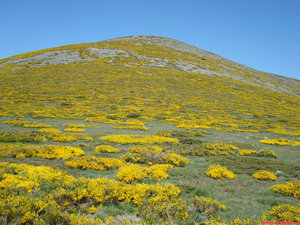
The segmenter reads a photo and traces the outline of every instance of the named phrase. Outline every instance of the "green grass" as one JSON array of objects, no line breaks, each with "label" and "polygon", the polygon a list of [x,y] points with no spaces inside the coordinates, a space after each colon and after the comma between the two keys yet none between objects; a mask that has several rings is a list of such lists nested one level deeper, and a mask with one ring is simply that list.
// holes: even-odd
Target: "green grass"
[{"label": "green grass", "polygon": [[117,204],[113,203],[109,203],[107,204],[103,204],[103,207],[95,213],[95,216],[102,219],[102,220],[106,220],[104,219],[110,217],[129,218],[136,219],[135,216],[135,211],[133,205],[129,203],[125,203]]}]

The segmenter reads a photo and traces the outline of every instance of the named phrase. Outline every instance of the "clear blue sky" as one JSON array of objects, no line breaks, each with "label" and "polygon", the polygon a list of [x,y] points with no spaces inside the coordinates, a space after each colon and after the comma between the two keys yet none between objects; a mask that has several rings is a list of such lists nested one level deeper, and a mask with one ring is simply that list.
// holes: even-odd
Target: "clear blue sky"
[{"label": "clear blue sky", "polygon": [[99,41],[117,37],[133,35],[154,35],[167,37],[182,41],[212,52],[232,60],[256,69],[281,75],[300,79],[300,0],[0,0],[0,58],[8,57],[13,55],[46,48],[69,44]]}]

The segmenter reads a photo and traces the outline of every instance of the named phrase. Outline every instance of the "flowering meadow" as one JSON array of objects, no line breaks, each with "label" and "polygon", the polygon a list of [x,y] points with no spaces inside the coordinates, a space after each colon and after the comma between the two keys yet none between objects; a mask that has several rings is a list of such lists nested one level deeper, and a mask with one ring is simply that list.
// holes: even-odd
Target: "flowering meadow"
[{"label": "flowering meadow", "polygon": [[[300,222],[300,173],[299,152],[300,118],[299,91],[293,83],[283,84],[266,73],[257,71],[207,55],[200,56],[195,53],[149,43],[141,39],[136,41],[120,40],[65,46],[23,54],[0,61],[0,224],[124,224],[184,224],[229,225],[256,225],[265,222]],[[35,61],[44,54],[54,57],[60,54],[71,54],[80,58],[64,63],[52,63],[51,59],[44,61]],[[232,76],[219,76],[218,73]]]},{"label": "flowering meadow", "polygon": [[[161,132],[151,131],[152,121],[143,120],[143,125],[148,124],[149,130],[134,130],[120,129],[119,134],[107,135],[116,132],[115,124],[70,120],[69,124],[63,119],[36,119],[28,123],[24,118],[21,123],[11,122],[19,120],[2,118],[2,123],[5,129],[1,134],[0,151],[0,219],[2,224],[259,224],[264,221],[298,220],[299,205],[297,203],[299,196],[299,169],[279,159],[287,152],[295,151],[296,147],[286,145],[283,150],[279,145],[272,145],[271,149],[265,148],[265,144],[257,137],[251,142],[260,147],[251,147],[242,142],[207,142],[213,136],[224,132],[201,128],[185,131],[181,128],[167,127],[160,122]],[[245,194],[258,187],[262,189],[241,205],[243,209],[239,211],[236,204]],[[15,124],[44,124],[43,126],[29,127],[20,126]],[[249,204],[255,204],[257,208],[254,215]],[[86,129],[80,132],[65,129]],[[272,202],[270,205],[262,201]],[[226,163],[231,158],[235,160]],[[262,200],[259,196],[265,194]],[[243,162],[240,167],[239,161]],[[245,209],[248,214],[244,215]],[[136,118],[134,123],[138,123]]]}]

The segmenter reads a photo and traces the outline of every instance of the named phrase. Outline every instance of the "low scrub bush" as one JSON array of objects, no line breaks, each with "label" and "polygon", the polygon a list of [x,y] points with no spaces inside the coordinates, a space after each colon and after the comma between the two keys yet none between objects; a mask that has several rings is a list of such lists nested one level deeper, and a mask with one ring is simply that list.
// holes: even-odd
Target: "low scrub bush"
[{"label": "low scrub bush", "polygon": [[24,120],[20,120],[16,119],[18,120],[9,120],[2,122],[5,124],[13,124],[15,126],[19,126],[29,128],[48,128],[52,126],[48,124],[43,124],[39,123],[29,122]]},{"label": "low scrub bush", "polygon": [[174,138],[157,136],[155,135],[150,136],[148,135],[112,135],[108,136],[103,136],[99,138],[102,140],[104,140],[117,143],[124,144],[154,144],[173,143],[178,143],[178,140]]},{"label": "low scrub bush", "polygon": [[236,178],[236,176],[233,172],[229,171],[228,170],[227,168],[220,165],[209,165],[208,169],[206,173],[207,176],[216,179],[221,179],[223,180],[225,178],[232,179]]},{"label": "low scrub bush", "polygon": [[43,135],[38,132],[34,131],[17,131],[15,132],[0,132],[0,142],[46,142],[47,140],[47,138]]},{"label": "low scrub bush", "polygon": [[152,145],[135,145],[137,146],[133,146],[129,148],[130,152],[134,153],[147,152],[163,152],[164,150],[163,148],[158,146]]},{"label": "low scrub bush", "polygon": [[38,132],[48,134],[56,134],[57,135],[61,133],[61,131],[57,129],[53,128],[41,128],[43,129],[39,129]]},{"label": "low scrub bush", "polygon": [[119,149],[109,145],[101,145],[97,146],[94,150],[94,152],[98,152],[109,153],[119,153],[120,151]]},{"label": "low scrub bush", "polygon": [[287,139],[280,138],[278,139],[265,139],[259,141],[262,143],[272,145],[278,145],[283,146],[287,145],[292,146],[300,145],[300,141],[287,140]]},{"label": "low scrub bush", "polygon": [[209,132],[205,130],[194,130],[186,131],[175,130],[171,131],[171,133],[172,136],[181,137],[188,137],[201,136],[205,136],[203,135]]},{"label": "low scrub bush", "polygon": [[150,178],[158,180],[165,179],[167,179],[168,176],[167,171],[174,166],[167,164],[158,164],[148,167],[143,167],[139,165],[135,164],[127,164],[121,167],[120,167],[118,172],[116,176],[118,180],[128,183],[133,183],[138,181],[142,179],[143,178]]},{"label": "low scrub bush", "polygon": [[[175,145],[169,145],[168,149],[176,149],[174,150],[182,155],[201,156],[212,156],[223,155],[227,156],[232,155],[236,155],[238,152],[238,147],[237,147],[233,145],[222,143],[205,143],[201,144],[201,141],[200,141],[196,139],[191,139],[191,140],[190,144],[188,139],[186,143],[182,143]],[[195,140],[195,144],[194,141],[192,140]]]},{"label": "low scrub bush", "polygon": [[299,218],[300,212],[300,203],[296,204],[298,205],[291,205],[287,204],[275,206],[270,210],[263,213],[262,220],[265,221],[272,221],[276,222],[285,221],[293,222],[300,221],[300,216]]},{"label": "low scrub bush", "polygon": [[175,153],[158,152],[154,151],[144,151],[146,152],[128,153],[126,154],[121,157],[121,160],[124,160],[128,162],[141,163],[146,163],[149,165],[156,163],[154,164],[172,164],[178,166],[184,165],[189,163],[188,159],[179,155]]},{"label": "low scrub bush", "polygon": [[16,158],[35,157],[39,157],[48,159],[52,159],[56,158],[61,159],[65,159],[72,158],[72,157],[84,155],[84,153],[80,148],[76,147],[67,146],[61,145],[26,145],[22,143],[0,143],[0,156],[3,157],[11,156]]},{"label": "low scrub bush", "polygon": [[267,149],[263,149],[259,150],[256,154],[256,156],[261,157],[269,157],[278,158],[278,157],[274,152],[274,151]]},{"label": "low scrub bush", "polygon": [[254,155],[258,152],[255,150],[254,150],[243,149],[239,151],[239,155],[243,156],[247,156]]},{"label": "low scrub bush", "polygon": [[107,158],[91,156],[84,156],[76,158],[75,158],[68,160],[65,162],[66,166],[75,168],[88,169],[93,169],[102,171],[106,169],[118,168],[124,164],[121,160],[113,158]]},{"label": "low scrub bush", "polygon": [[132,125],[130,126],[117,126],[113,128],[116,129],[122,129],[137,130],[142,130],[146,131],[149,129],[143,125]]},{"label": "low scrub bush", "polygon": [[79,128],[67,128],[63,130],[66,132],[81,132],[85,131],[85,129]]},{"label": "low scrub bush", "polygon": [[260,171],[255,173],[251,176],[255,179],[262,180],[271,180],[275,181],[277,178],[275,174],[268,171]]},{"label": "low scrub bush", "polygon": [[288,182],[285,184],[278,184],[271,187],[270,189],[275,192],[279,193],[283,195],[292,196],[298,198],[300,198],[300,180],[293,180],[295,181]]},{"label": "low scrub bush", "polygon": [[225,211],[227,208],[224,204],[220,204],[218,201],[214,200],[211,198],[200,198],[197,196],[196,195],[193,201],[193,206],[195,211],[201,213],[204,217],[204,221],[207,221],[212,218],[216,216],[216,213],[220,210]]},{"label": "low scrub bush", "polygon": [[64,127],[73,128],[99,128],[101,127],[87,124],[72,124],[68,123],[63,125]]}]

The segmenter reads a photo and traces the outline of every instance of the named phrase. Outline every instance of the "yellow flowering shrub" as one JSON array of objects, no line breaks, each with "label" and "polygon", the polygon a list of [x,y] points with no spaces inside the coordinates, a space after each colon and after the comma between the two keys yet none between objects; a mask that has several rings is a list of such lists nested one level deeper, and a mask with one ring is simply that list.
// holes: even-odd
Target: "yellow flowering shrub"
[{"label": "yellow flowering shrub", "polygon": [[173,166],[169,164],[158,164],[151,166],[148,168],[147,169],[148,177],[154,179],[159,180],[163,179],[167,179],[168,178],[168,174],[167,173],[169,169],[173,168]]},{"label": "yellow flowering shrub", "polygon": [[32,192],[33,189],[38,190],[39,185],[40,184],[33,181],[28,181],[23,177],[18,175],[10,174],[5,173],[4,175],[3,173],[3,178],[0,182],[0,188],[11,192],[12,191],[20,190],[24,188],[28,193]]},{"label": "yellow flowering shrub", "polygon": [[263,213],[262,220],[270,222],[270,221],[275,222],[286,221],[293,222],[300,221],[300,203],[297,203],[299,204],[293,206],[293,205],[286,204],[275,206],[270,210]]},{"label": "yellow flowering shrub", "polygon": [[121,157],[121,160],[128,161],[126,162],[142,163],[153,164],[151,163],[168,164],[172,164],[178,166],[184,165],[189,163],[188,159],[175,153],[170,153],[153,151],[147,151],[139,152],[131,153],[133,152],[127,153]]},{"label": "yellow flowering shrub", "polygon": [[0,143],[0,157],[4,157],[11,156],[16,158],[35,157],[39,157],[49,159],[59,158],[60,159],[65,159],[72,158],[72,157],[84,155],[84,153],[81,149],[77,147],[54,145],[26,145],[22,143]]},{"label": "yellow flowering shrub", "polygon": [[6,198],[0,200],[0,215],[6,218],[6,224],[60,224],[67,223],[68,219],[67,218],[67,214],[61,211],[60,205],[56,203],[52,196],[40,196],[36,197],[25,195],[7,195]]},{"label": "yellow flowering shrub", "polygon": [[[151,217],[156,218],[155,220],[166,221],[165,215],[161,213],[170,210],[169,221],[174,221],[185,218],[188,216],[184,206],[187,204],[178,198],[180,191],[178,188],[171,184],[162,185],[158,184],[151,185],[147,184],[140,184],[132,185],[117,181],[105,178],[90,179],[81,177],[75,178],[59,170],[44,166],[35,166],[24,164],[19,164],[0,162],[0,172],[6,176],[0,176],[0,215],[6,218],[8,224],[16,223],[41,224],[112,224],[121,221],[108,218],[104,223],[97,219],[88,218],[84,215],[80,215],[80,212],[95,212],[103,203],[110,202],[132,202],[134,207],[142,218],[142,222],[147,220],[147,215],[151,212]],[[144,207],[151,209],[149,213]]]},{"label": "yellow flowering shrub", "polygon": [[256,156],[263,157],[269,157],[278,158],[277,154],[274,153],[274,151],[267,149],[260,149],[256,154]]},{"label": "yellow flowering shrub", "polygon": [[21,126],[25,123],[27,122],[23,120],[15,119],[17,120],[7,120],[2,123],[5,124],[12,124],[16,126]]},{"label": "yellow flowering shrub", "polygon": [[24,120],[20,120],[16,119],[18,120],[9,120],[2,122],[5,124],[13,124],[15,126],[19,126],[29,128],[48,128],[52,126],[48,124],[43,124],[39,123],[29,122]]},{"label": "yellow flowering shrub", "polygon": [[260,180],[271,180],[275,181],[277,178],[275,174],[267,171],[260,171],[255,173],[251,176],[254,178]]},{"label": "yellow flowering shrub", "polygon": [[185,131],[181,131],[175,130],[171,132],[172,137],[173,136],[182,137],[190,137],[199,136],[203,136],[208,133],[208,131],[199,129],[192,129],[194,130]]},{"label": "yellow flowering shrub", "polygon": [[77,142],[76,147],[81,147],[81,148],[89,146],[85,143],[78,143]]},{"label": "yellow flowering shrub", "polygon": [[73,128],[99,128],[101,127],[87,124],[72,124],[68,123],[63,125],[64,127]]},{"label": "yellow flowering shrub", "polygon": [[60,170],[45,166],[34,166],[26,164],[19,164],[3,162],[1,163],[0,164],[0,170],[4,172],[5,173],[9,173],[21,176],[25,178],[25,180],[32,181],[39,183],[42,181],[49,182],[56,182],[54,181],[60,182],[64,181],[66,182],[73,177],[68,175],[64,172]]},{"label": "yellow flowering shrub", "polygon": [[277,184],[271,187],[270,189],[275,192],[279,193],[283,195],[292,196],[298,198],[300,198],[300,179],[289,182],[286,182],[286,184]]},{"label": "yellow flowering shrub", "polygon": [[256,154],[256,150],[241,149],[239,152],[239,155],[244,156],[249,156],[255,154]]},{"label": "yellow flowering shrub", "polygon": [[145,177],[147,177],[147,173],[143,168],[142,166],[135,164],[128,164],[119,168],[119,170],[116,176],[117,179],[126,183],[133,183],[138,181]]},{"label": "yellow flowering shrub", "polygon": [[93,141],[93,138],[87,135],[83,134],[70,134],[75,137],[79,140],[82,140]]},{"label": "yellow flowering shrub", "polygon": [[47,136],[53,140],[51,141],[60,142],[67,142],[79,140],[86,140],[90,141],[94,139],[93,138],[89,136],[82,134],[61,134],[51,135],[51,134]]},{"label": "yellow flowering shrub", "polygon": [[47,140],[47,139],[43,134],[42,136],[39,132],[33,131],[18,131],[14,132],[0,132],[0,142],[46,142]]},{"label": "yellow flowering shrub", "polygon": [[164,163],[168,163],[173,164],[177,166],[184,165],[185,163],[185,165],[189,163],[189,160],[186,158],[179,155],[175,153],[166,153],[166,154],[162,156],[162,160]]},{"label": "yellow flowering shrub", "polygon": [[94,152],[98,152],[111,153],[119,153],[120,151],[119,149],[109,145],[101,145],[97,146],[94,150]]},{"label": "yellow flowering shrub", "polygon": [[99,170],[101,171],[106,169],[117,168],[123,165],[124,164],[121,160],[114,158],[107,158],[91,156],[84,156],[76,158],[75,158],[68,160],[65,162],[66,166],[71,167],[85,169],[92,169]]},{"label": "yellow flowering shrub", "polygon": [[114,119],[110,119],[109,116],[101,115],[94,117],[89,117],[85,118],[85,121],[92,122],[96,122],[108,124],[117,124],[122,122],[122,121]]},{"label": "yellow flowering shrub", "polygon": [[133,125],[131,126],[115,126],[114,129],[123,129],[138,130],[142,130],[146,131],[149,129],[143,125]]},{"label": "yellow flowering shrub", "polygon": [[275,158],[279,157],[274,153],[274,151],[266,149],[262,149],[258,151],[254,150],[242,149],[238,151],[237,150],[233,150],[229,148],[221,148],[219,149],[215,148],[207,149],[204,147],[208,144],[192,144],[194,145],[186,144],[181,144],[177,146],[176,152],[178,152],[182,155],[201,156],[215,156],[222,155],[226,156],[233,155],[249,156],[264,157],[271,157]]},{"label": "yellow flowering shrub", "polygon": [[157,132],[153,134],[157,136],[167,137],[171,137],[173,135],[171,133],[167,132]]},{"label": "yellow flowering shrub", "polygon": [[241,219],[237,218],[233,220],[228,224],[233,225],[252,225],[261,224],[261,221],[255,221],[257,220],[252,221],[249,219]]},{"label": "yellow flowering shrub", "polygon": [[241,219],[237,218],[231,221],[223,221],[219,218],[214,218],[212,219],[211,219],[206,222],[205,221],[205,225],[255,225],[262,224],[262,222],[257,220],[245,219]]},{"label": "yellow flowering shrub", "polygon": [[107,224],[104,221],[99,218],[90,217],[83,215],[71,214],[70,217],[70,225],[79,225],[77,224],[84,225],[102,225]]},{"label": "yellow flowering shrub", "polygon": [[150,178],[158,180],[165,179],[167,179],[168,176],[167,171],[174,166],[167,164],[158,164],[148,167],[143,167],[139,165],[135,164],[127,164],[121,167],[120,167],[118,172],[116,176],[118,180],[128,183],[133,183],[138,181],[142,179],[143,178]]},{"label": "yellow flowering shrub", "polygon": [[[136,221],[125,218],[114,218],[110,217],[103,220],[99,218],[87,216],[86,215],[70,214],[70,225],[79,225],[77,224],[84,225],[112,225],[116,224],[121,225],[141,225],[141,223]],[[91,211],[91,207],[90,210],[88,211]]]},{"label": "yellow flowering shrub", "polygon": [[278,157],[275,153],[274,151],[267,149],[260,149],[259,151],[253,150],[243,149],[239,151],[239,155],[244,156],[250,156],[265,157],[269,157],[278,158]]},{"label": "yellow flowering shrub", "polygon": [[42,133],[51,134],[59,134],[62,132],[60,130],[53,128],[44,128],[37,130]]},{"label": "yellow flowering shrub", "polygon": [[69,132],[81,132],[85,131],[85,129],[79,128],[68,128],[64,129],[64,131]]},{"label": "yellow flowering shrub", "polygon": [[180,224],[187,224],[187,222],[189,217],[187,208],[187,204],[181,198],[171,199],[166,201],[164,197],[153,198],[146,201],[144,204],[137,207],[137,214],[141,219],[142,224],[173,224],[171,225]]},{"label": "yellow flowering shrub", "polygon": [[129,148],[130,152],[134,153],[145,152],[151,151],[158,152],[163,152],[164,150],[163,148],[158,146],[152,145],[135,145],[137,146],[133,146]]},{"label": "yellow flowering shrub", "polygon": [[239,149],[239,148],[233,145],[222,143],[207,143],[203,146],[207,149],[210,150],[216,150],[231,151],[229,150],[238,151]]},{"label": "yellow flowering shrub", "polygon": [[[38,132],[44,135],[45,135],[53,141],[58,142],[67,142],[79,140],[93,140],[93,138],[84,134],[75,133],[71,134],[62,134],[60,130],[52,128],[42,128],[44,129],[39,129]],[[67,128],[63,131],[68,131],[79,132],[84,131],[84,129],[78,128]]]},{"label": "yellow flowering shrub", "polygon": [[207,219],[209,219],[215,216],[218,210],[222,210],[223,211],[227,209],[225,205],[224,204],[220,204],[218,201],[214,200],[211,198],[201,198],[201,199],[197,196],[196,195],[193,201],[193,205],[196,211],[204,214]]},{"label": "yellow flowering shrub", "polygon": [[186,145],[179,146],[179,150],[180,154],[184,155],[201,156],[211,156],[224,155],[228,156],[231,155],[235,155],[239,152],[238,151],[239,148],[233,145],[222,143],[205,143],[201,144],[191,145],[184,144]]},{"label": "yellow flowering shrub", "polygon": [[261,143],[273,145],[279,145],[283,146],[288,145],[293,146],[300,145],[300,141],[287,140],[287,139],[280,138],[278,139],[266,139],[260,140]]},{"label": "yellow flowering shrub", "polygon": [[65,134],[60,134],[56,135],[52,135],[49,137],[53,140],[51,141],[60,142],[65,142],[76,141],[77,139],[77,137],[73,135]]},{"label": "yellow flowering shrub", "polygon": [[[157,185],[139,184],[133,186],[105,178],[91,179],[81,177],[77,179],[59,170],[44,166],[38,166],[38,167],[25,164],[18,164],[0,163],[0,167],[4,173],[10,172],[10,173],[24,177],[28,181],[33,181],[38,183],[42,182],[48,182],[58,186],[57,187],[65,188],[72,187],[77,189],[76,193],[71,190],[73,194],[73,198],[76,202],[85,196],[89,196],[96,199],[99,202],[115,198],[120,201],[127,199],[129,201],[133,200],[134,204],[143,204],[145,197],[154,197],[161,196],[167,200],[171,198],[178,197],[180,190],[173,185],[169,184],[163,185],[155,184]],[[56,194],[59,195],[62,190],[53,187]],[[106,188],[106,193],[100,190]]]},{"label": "yellow flowering shrub", "polygon": [[207,176],[216,179],[223,179],[225,178],[232,179],[236,178],[236,175],[232,172],[230,170],[229,172],[227,168],[220,165],[209,165],[208,169],[206,173]]},{"label": "yellow flowering shrub", "polygon": [[179,142],[177,139],[168,137],[164,137],[152,135],[153,136],[145,135],[111,135],[109,136],[103,136],[99,138],[102,140],[104,140],[117,143],[124,144],[154,144],[173,143],[177,143]]},{"label": "yellow flowering shrub", "polygon": [[145,123],[137,119],[128,119],[124,122],[123,123],[123,124],[130,125],[134,125],[143,126]]},{"label": "yellow flowering shrub", "polygon": [[[185,123],[181,123],[179,124],[175,127],[180,128],[185,128],[186,130],[190,130],[191,128],[195,128],[199,126],[195,126],[191,124]],[[206,127],[209,128],[211,127]]]},{"label": "yellow flowering shrub", "polygon": [[93,206],[89,208],[89,212],[92,214],[95,214],[97,211],[98,210],[96,206],[95,208],[94,204]]}]

